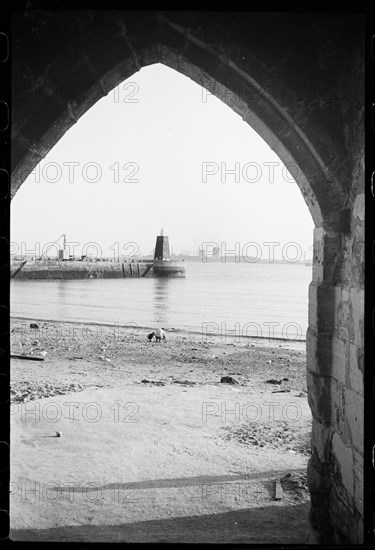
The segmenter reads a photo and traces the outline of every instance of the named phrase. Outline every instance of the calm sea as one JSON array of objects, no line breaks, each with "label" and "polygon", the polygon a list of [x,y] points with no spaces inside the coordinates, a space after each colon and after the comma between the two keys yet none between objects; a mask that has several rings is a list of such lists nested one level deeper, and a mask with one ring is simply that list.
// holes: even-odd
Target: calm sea
[{"label": "calm sea", "polygon": [[308,287],[312,277],[312,267],[298,264],[222,263],[185,262],[187,276],[183,279],[172,279],[54,280],[11,280],[11,316],[27,319],[93,323],[150,328],[161,326],[165,328],[203,334],[226,334],[232,338],[236,335],[304,340],[306,336],[308,304]]}]

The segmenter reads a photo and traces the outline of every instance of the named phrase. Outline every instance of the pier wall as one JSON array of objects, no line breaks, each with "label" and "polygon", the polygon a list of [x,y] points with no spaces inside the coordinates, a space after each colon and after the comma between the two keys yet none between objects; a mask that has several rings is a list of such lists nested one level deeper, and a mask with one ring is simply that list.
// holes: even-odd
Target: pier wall
[{"label": "pier wall", "polygon": [[153,263],[148,263],[95,262],[81,262],[68,261],[64,262],[43,262],[41,263],[35,262],[27,264],[18,272],[15,278],[20,279],[97,279],[132,278],[137,278],[145,276],[150,277],[154,277],[153,269],[150,269]]}]

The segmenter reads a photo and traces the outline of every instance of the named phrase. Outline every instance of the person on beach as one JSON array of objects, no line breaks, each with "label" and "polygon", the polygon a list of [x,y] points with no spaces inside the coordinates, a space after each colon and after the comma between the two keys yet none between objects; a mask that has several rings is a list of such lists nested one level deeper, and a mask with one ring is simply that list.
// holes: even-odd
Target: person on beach
[{"label": "person on beach", "polygon": [[155,332],[150,332],[152,333],[149,333],[147,337],[150,343],[154,338],[155,336]]},{"label": "person on beach", "polygon": [[165,331],[164,333],[164,328],[160,328],[162,329],[157,329],[155,332],[155,337],[157,342],[161,342],[161,340],[167,341]]}]

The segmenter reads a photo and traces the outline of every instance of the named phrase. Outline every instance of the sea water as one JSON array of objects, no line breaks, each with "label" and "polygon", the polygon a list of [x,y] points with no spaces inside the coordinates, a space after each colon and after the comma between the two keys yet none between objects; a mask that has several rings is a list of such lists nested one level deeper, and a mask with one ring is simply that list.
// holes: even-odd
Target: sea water
[{"label": "sea water", "polygon": [[186,262],[186,277],[173,279],[140,278],[69,280],[11,280],[11,316],[36,320],[43,320],[91,323],[102,323],[117,326],[136,327],[140,329],[163,327],[167,330],[175,330],[206,335],[220,334],[224,337],[249,336],[263,338],[279,338],[305,340],[308,314],[308,286],[312,278],[312,267],[303,264],[285,263]]}]

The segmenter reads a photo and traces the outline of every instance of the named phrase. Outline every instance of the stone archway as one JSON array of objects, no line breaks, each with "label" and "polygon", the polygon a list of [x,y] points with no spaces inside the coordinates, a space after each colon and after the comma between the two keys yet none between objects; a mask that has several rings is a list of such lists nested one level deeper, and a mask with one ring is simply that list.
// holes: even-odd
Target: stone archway
[{"label": "stone archway", "polygon": [[[363,51],[361,41],[361,21],[343,16],[323,16],[292,14],[236,14],[229,23],[222,13],[103,12],[68,12],[64,14],[25,12],[13,21],[20,40],[13,53],[15,66],[14,89],[12,197],[33,169],[61,137],[93,104],[142,67],[155,63],[163,63],[189,77],[225,102],[257,131],[287,166],[293,163],[299,170],[298,184],[315,223],[314,239],[313,278],[309,290],[309,326],[307,336],[307,357],[309,400],[313,415],[312,456],[309,463],[308,474],[311,495],[310,543],[360,543],[363,536],[363,337],[364,180],[363,169]],[[65,27],[76,30],[75,38],[64,35]],[[51,52],[42,50],[51,45]]]}]

